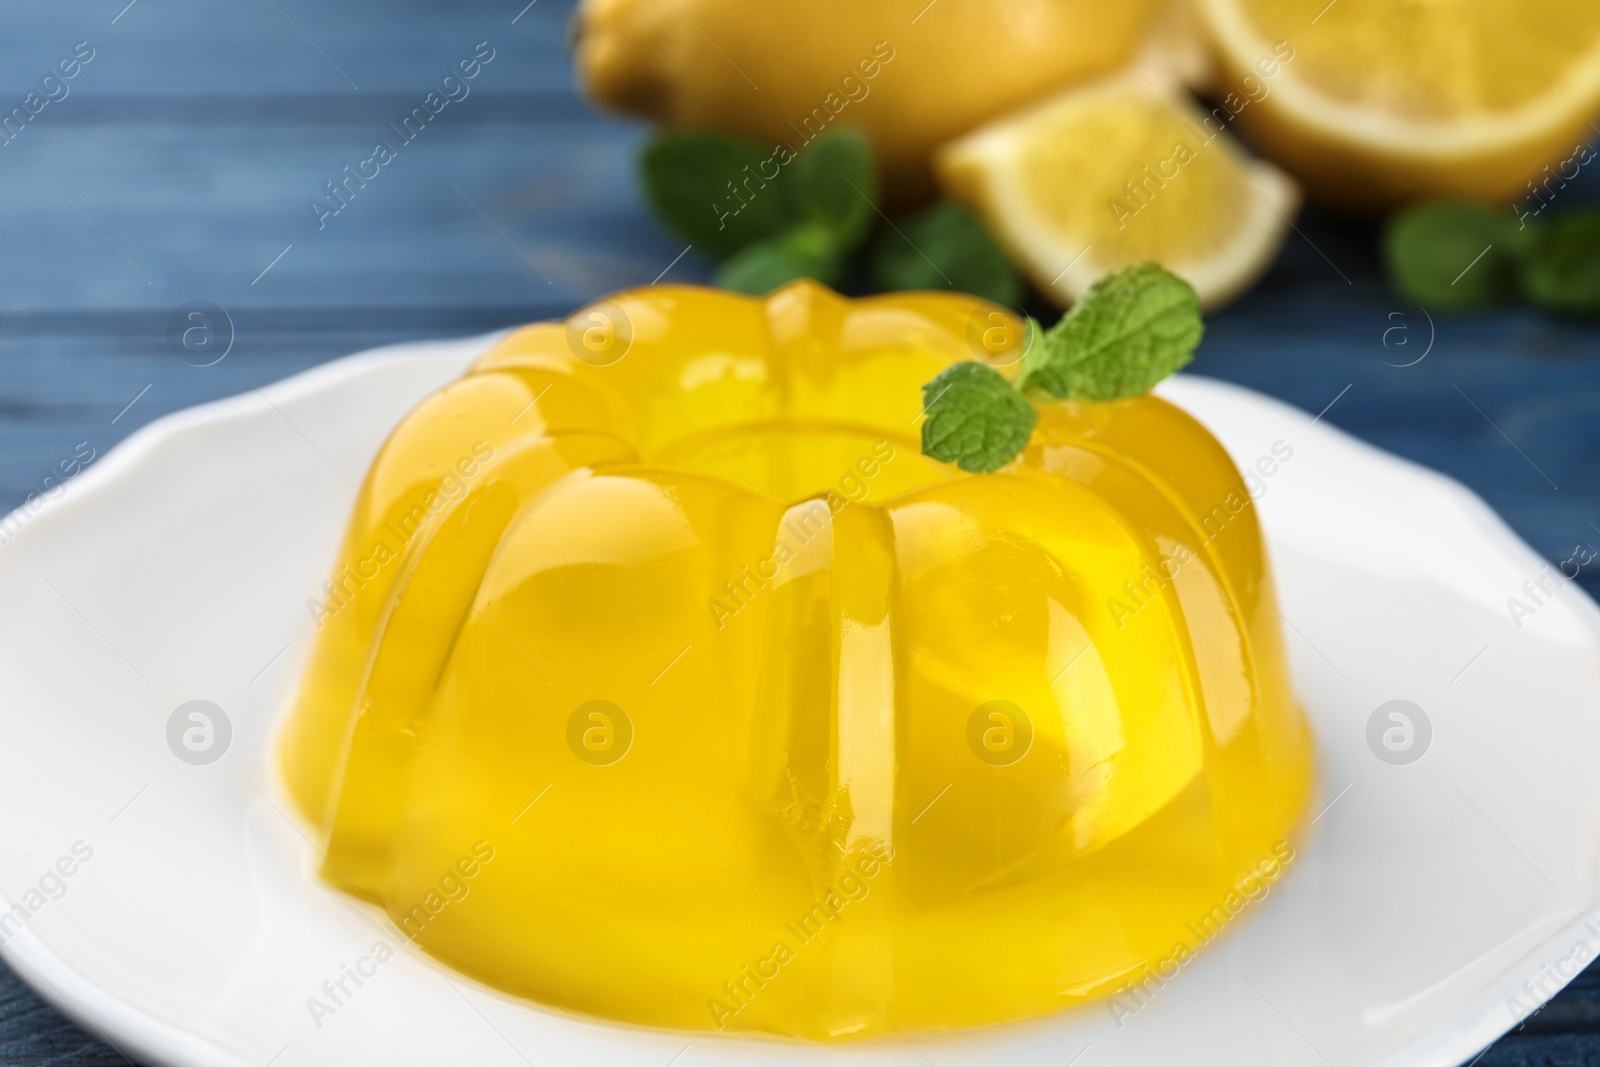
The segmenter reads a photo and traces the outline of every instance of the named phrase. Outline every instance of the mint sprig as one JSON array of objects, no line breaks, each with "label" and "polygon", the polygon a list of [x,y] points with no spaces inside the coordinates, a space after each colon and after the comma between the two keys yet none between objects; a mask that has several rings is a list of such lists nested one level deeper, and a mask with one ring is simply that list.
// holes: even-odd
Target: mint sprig
[{"label": "mint sprig", "polygon": [[722,287],[759,296],[796,278],[808,277],[831,286],[863,277],[877,291],[954,289],[1012,306],[1020,299],[1021,279],[977,218],[951,202],[938,205],[921,215],[879,227],[877,167],[868,141],[855,130],[831,129],[795,152],[788,144],[765,146],[753,139],[712,131],[693,130],[661,132],[648,143],[639,159],[645,198],[661,224],[675,236],[721,264],[714,281]]},{"label": "mint sprig", "polygon": [[1430,310],[1464,311],[1523,304],[1557,315],[1600,318],[1600,212],[1591,207],[1574,208],[1545,217],[1543,205],[1537,210],[1493,208],[1472,202],[1440,201],[1407,208],[1391,219],[1384,234],[1383,255],[1391,286],[1403,297]]},{"label": "mint sprig", "polygon": [[1191,285],[1159,266],[1147,263],[1122,269],[1098,281],[1082,299],[1024,355],[1015,384],[986,364],[971,360],[952,365],[923,387],[926,418],[922,428],[923,453],[973,473],[991,472],[1007,465],[1025,448],[1038,417],[1028,395],[1049,399],[1101,402],[1141,395],[1189,363],[1205,331],[1198,299]]},{"label": "mint sprig", "polygon": [[801,276],[832,285],[840,280],[848,255],[865,241],[875,219],[876,169],[869,146],[859,133],[843,128],[823,134],[798,155],[784,146],[767,148],[752,139],[710,131],[672,131],[659,134],[646,146],[640,161],[646,198],[658,218],[671,233],[724,264],[716,277],[718,286],[759,295]]},{"label": "mint sprig", "polygon": [[1384,235],[1382,253],[1391,283],[1408,300],[1436,310],[1464,310],[1497,306],[1516,301],[1519,295],[1519,269],[1533,236],[1509,211],[1499,211],[1474,202],[1443,201],[1410,208],[1394,217]]}]

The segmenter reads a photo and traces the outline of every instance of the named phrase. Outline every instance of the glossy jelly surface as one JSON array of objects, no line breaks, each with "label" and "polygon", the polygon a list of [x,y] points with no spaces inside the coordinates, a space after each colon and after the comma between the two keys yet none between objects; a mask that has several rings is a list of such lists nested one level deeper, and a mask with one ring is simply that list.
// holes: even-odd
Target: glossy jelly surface
[{"label": "glossy jelly surface", "polygon": [[633,1024],[829,1041],[934,1031],[1029,1018],[1119,992],[1211,938],[1249,887],[1280,872],[1310,788],[1310,736],[1290,689],[1270,570],[1247,485],[1217,441],[1184,412],[1153,396],[1102,405],[1044,404],[1030,447],[1004,471],[973,476],[919,454],[921,385],[955,360],[1015,358],[1018,322],[974,298],[918,293],[851,301],[804,281],[760,299],[686,287],[645,288],[505,337],[464,376],[418,405],[388,440],[362,485],[334,574],[309,609],[318,622],[314,650],[278,749],[289,789],[325,849],[327,881],[379,904],[420,948],[476,979],[548,1005]]}]

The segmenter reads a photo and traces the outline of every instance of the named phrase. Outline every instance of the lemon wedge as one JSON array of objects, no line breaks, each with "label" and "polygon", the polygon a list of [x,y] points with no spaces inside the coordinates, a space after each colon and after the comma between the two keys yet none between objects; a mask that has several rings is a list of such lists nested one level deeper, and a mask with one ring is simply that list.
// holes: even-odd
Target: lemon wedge
[{"label": "lemon wedge", "polygon": [[1300,199],[1297,185],[1277,168],[1246,156],[1227,131],[1227,111],[1203,112],[1174,84],[1132,71],[1071,91],[947,145],[936,160],[945,190],[972,207],[1046,296],[1063,306],[1077,300],[1104,274],[1133,263],[1155,261],[1191,282],[1205,306],[1215,307],[1242,293],[1270,264],[1287,233]]},{"label": "lemon wedge", "polygon": [[[1589,124],[1600,110],[1600,6],[1589,0],[1237,0],[1198,0],[1230,89],[1253,76],[1266,95],[1239,117],[1262,150],[1296,173],[1319,198],[1352,207],[1377,208],[1428,195],[1504,199],[1525,193],[1524,183],[1576,153],[1598,131]],[[1263,78],[1255,64],[1276,49],[1288,57],[1274,77]]]}]

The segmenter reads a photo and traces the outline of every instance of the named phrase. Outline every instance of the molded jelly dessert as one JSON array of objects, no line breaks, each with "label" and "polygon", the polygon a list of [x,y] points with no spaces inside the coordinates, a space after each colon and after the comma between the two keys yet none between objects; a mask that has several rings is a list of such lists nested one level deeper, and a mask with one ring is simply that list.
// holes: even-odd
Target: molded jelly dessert
[{"label": "molded jelly dessert", "polygon": [[384,446],[362,486],[334,574],[310,607],[318,626],[311,663],[282,735],[281,761],[297,804],[322,835],[326,879],[380,905],[423,950],[482,981],[542,1003],[627,1023],[827,1040],[912,1033],[1022,1019],[1113,994],[1215,930],[1238,884],[1280,866],[1310,788],[1310,736],[1292,696],[1261,532],[1243,479],[1215,439],[1184,412],[1153,396],[1100,405],[1044,404],[1028,449],[1000,473],[971,476],[919,453],[920,385],[994,338],[1018,335],[1018,321],[971,297],[914,293],[852,301],[805,281],[760,299],[686,287],[636,289],[560,322],[509,333],[463,377],[418,405]]}]

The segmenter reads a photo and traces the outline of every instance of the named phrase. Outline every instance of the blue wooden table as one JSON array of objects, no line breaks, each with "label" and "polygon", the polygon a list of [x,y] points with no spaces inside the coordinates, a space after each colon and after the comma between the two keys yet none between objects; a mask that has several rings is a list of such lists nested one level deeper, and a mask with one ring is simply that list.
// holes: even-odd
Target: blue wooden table
[{"label": "blue wooden table", "polygon": [[[445,0],[210,0],[60,0],[7,7],[0,43],[0,115],[24,105],[30,91],[52,100],[0,136],[0,511],[20,504],[64,458],[104,451],[154,417],[269,382],[355,350],[393,341],[465,334],[562,314],[600,294],[657,278],[704,281],[709,267],[655,228],[641,207],[632,167],[642,129],[592,112],[577,96],[563,42],[571,5],[565,0],[450,3]],[[1390,294],[1378,271],[1373,230],[1311,215],[1258,290],[1215,318],[1195,370],[1271,393],[1385,448],[1455,476],[1486,498],[1527,541],[1556,563],[1600,542],[1600,329],[1513,311],[1462,318],[1432,317]],[[1478,1061],[1483,1067],[1600,1063],[1600,973],[1589,973]],[[63,1019],[0,967],[0,1064],[115,1064],[124,1058]],[[459,101],[452,102],[332,216],[310,206],[352,169],[465,58],[493,53]],[[225,308],[234,334],[227,358],[203,368],[175,358],[168,336],[173,311],[195,300]],[[73,79],[40,85],[61,60],[78,58]],[[1571,204],[1600,198],[1595,184],[1565,192]],[[1600,569],[1579,581],[1600,589]]]}]

